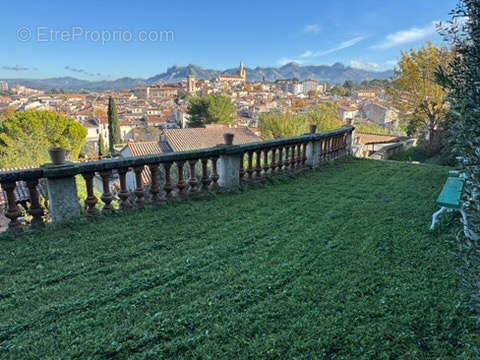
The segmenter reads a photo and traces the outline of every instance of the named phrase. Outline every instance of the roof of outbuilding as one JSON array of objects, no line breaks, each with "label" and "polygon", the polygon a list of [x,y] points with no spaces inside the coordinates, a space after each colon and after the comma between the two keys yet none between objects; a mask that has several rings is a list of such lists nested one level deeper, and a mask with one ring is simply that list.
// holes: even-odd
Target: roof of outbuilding
[{"label": "roof of outbuilding", "polygon": [[224,144],[223,134],[230,133],[234,134],[233,144],[236,145],[261,141],[263,140],[245,127],[232,128],[227,126],[211,126],[213,127],[201,128],[171,129],[165,129],[164,133],[169,144],[173,151],[188,151],[213,147],[220,144]]}]

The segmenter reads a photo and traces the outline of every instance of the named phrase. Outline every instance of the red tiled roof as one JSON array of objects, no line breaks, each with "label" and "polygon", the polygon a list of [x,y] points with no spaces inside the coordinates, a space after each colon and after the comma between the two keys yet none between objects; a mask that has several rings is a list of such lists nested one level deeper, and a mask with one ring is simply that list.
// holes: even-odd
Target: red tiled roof
[{"label": "red tiled roof", "polygon": [[224,140],[223,135],[226,133],[233,133],[234,137],[233,144],[236,145],[261,141],[263,140],[245,127],[233,128],[225,126],[213,126],[215,127],[201,128],[171,129],[166,129],[163,131],[166,136],[168,143],[173,151],[188,151],[213,147],[219,144],[224,144]]},{"label": "red tiled roof", "polygon": [[158,142],[156,141],[148,141],[144,142],[128,142],[124,148],[128,148],[133,156],[142,156],[149,155],[158,154],[163,152],[160,147]]},{"label": "red tiled roof", "polygon": [[356,132],[355,137],[359,139],[360,144],[366,145],[369,144],[380,144],[393,143],[405,140],[407,137],[396,136],[390,135],[372,134],[368,133],[362,133]]},{"label": "red tiled roof", "polygon": [[[164,152],[157,141],[148,141],[146,142],[128,142],[122,151],[126,148],[128,148],[133,157],[159,154]],[[145,184],[149,184],[151,180],[151,173],[149,167],[145,166],[144,170],[142,172],[142,179]]]}]

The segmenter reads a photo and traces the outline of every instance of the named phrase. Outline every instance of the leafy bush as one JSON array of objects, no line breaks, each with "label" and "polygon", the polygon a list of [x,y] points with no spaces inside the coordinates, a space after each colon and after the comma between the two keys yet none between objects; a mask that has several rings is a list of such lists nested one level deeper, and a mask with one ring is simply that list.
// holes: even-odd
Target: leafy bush
[{"label": "leafy bush", "polygon": [[339,128],[344,125],[338,117],[336,104],[331,103],[324,103],[317,106],[312,110],[303,114],[291,114],[270,112],[261,114],[259,120],[259,127],[263,137],[266,139],[270,139],[286,137],[298,136],[309,132],[309,126],[313,124],[317,125],[317,132],[322,132]]},{"label": "leafy bush", "polygon": [[354,124],[356,131],[364,133],[379,134],[383,134],[387,135],[391,133],[390,132],[389,130],[377,124],[370,122],[359,122]]},{"label": "leafy bush", "polygon": [[78,159],[82,147],[85,142],[87,133],[86,129],[74,120],[67,118],[60,114],[46,111],[29,111],[27,112],[17,112],[5,120],[0,125],[0,167],[21,167],[38,166],[49,161],[48,149],[54,147],[64,147],[70,154],[70,159],[74,160]]}]

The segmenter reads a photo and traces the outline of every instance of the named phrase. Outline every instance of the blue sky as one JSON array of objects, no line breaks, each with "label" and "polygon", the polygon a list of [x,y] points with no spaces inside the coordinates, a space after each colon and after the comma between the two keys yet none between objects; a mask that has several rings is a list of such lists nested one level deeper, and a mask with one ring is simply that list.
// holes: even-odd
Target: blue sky
[{"label": "blue sky", "polygon": [[449,11],[455,7],[456,0],[387,0],[239,1],[122,1],[37,1],[2,1],[0,8],[0,78],[42,78],[60,76],[72,76],[89,80],[112,79],[125,76],[138,77],[149,77],[165,71],[169,66],[195,64],[208,68],[223,69],[237,66],[241,60],[249,67],[264,66],[278,66],[290,61],[296,61],[302,64],[331,64],[339,62],[356,67],[378,70],[392,68],[403,50],[420,46],[428,39],[441,44],[441,39],[434,31],[434,22],[447,20]]}]

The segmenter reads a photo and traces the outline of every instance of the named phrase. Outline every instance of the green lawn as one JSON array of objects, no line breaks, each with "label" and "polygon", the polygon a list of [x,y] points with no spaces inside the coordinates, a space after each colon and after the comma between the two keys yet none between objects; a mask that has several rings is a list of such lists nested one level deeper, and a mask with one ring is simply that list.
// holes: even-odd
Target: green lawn
[{"label": "green lawn", "polygon": [[366,160],[349,160],[292,178],[275,180],[275,184],[256,184],[245,191],[210,196],[206,199],[172,204],[89,221],[83,219],[62,228],[0,241],[0,358],[5,359],[118,359],[223,358],[277,359],[296,358],[357,359],[474,359],[479,340],[467,305],[469,298],[462,286],[453,234],[457,224],[450,215],[433,234],[428,229],[436,198],[447,176],[447,167]]}]

